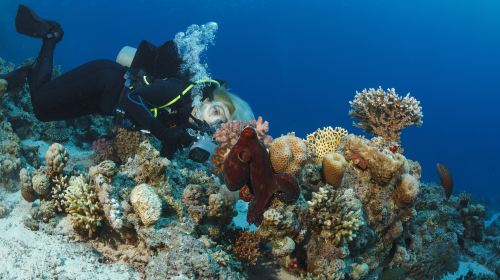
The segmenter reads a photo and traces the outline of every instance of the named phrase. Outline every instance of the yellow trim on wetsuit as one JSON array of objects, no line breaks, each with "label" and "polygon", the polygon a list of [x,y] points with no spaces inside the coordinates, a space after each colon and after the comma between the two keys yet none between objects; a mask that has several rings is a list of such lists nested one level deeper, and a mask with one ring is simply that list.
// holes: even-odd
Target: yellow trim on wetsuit
[{"label": "yellow trim on wetsuit", "polygon": [[[217,87],[220,87],[220,83],[218,81],[211,79],[204,79],[195,82],[186,87],[181,93],[181,94],[177,96],[167,103],[158,107],[157,107],[150,109],[152,112],[154,117],[156,118],[158,114],[158,109],[162,109],[172,105],[175,103],[183,96],[188,92],[196,85],[203,83],[212,83],[217,85]],[[149,84],[147,81],[146,76],[143,76],[143,79],[148,86]]]}]

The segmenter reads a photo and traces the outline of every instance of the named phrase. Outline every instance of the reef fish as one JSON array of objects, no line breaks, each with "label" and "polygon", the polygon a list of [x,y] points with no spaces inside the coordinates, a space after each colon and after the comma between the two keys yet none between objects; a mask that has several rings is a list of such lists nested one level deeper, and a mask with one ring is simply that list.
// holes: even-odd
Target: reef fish
[{"label": "reef fish", "polygon": [[263,214],[268,207],[273,197],[275,197],[288,204],[294,203],[299,198],[300,190],[297,181],[292,175],[283,173],[278,174],[274,173],[267,150],[259,140],[255,129],[251,127],[246,127],[241,133],[237,142],[230,151],[225,161],[223,170],[225,182],[229,190],[236,191],[247,185],[253,197],[248,207],[247,222],[259,225],[263,219]]}]

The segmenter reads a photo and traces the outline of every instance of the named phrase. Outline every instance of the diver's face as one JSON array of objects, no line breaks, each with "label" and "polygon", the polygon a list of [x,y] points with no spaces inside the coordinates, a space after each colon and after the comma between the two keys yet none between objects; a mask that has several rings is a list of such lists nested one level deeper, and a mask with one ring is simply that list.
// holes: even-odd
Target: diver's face
[{"label": "diver's face", "polygon": [[215,101],[210,101],[204,103],[201,108],[201,118],[209,124],[209,125],[214,126],[220,123],[227,122],[229,119],[229,114],[230,116],[228,109],[223,103]]}]

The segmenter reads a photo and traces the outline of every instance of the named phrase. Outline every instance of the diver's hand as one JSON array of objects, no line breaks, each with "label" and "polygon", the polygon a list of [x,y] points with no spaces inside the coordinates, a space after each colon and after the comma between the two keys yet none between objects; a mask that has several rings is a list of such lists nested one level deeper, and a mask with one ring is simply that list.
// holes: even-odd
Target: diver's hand
[{"label": "diver's hand", "polygon": [[188,133],[185,129],[177,128],[173,128],[165,131],[165,133],[162,133],[161,141],[162,143],[162,148],[161,152],[162,156],[166,156],[168,158],[172,158],[173,154],[178,150],[182,149],[182,148],[187,146],[194,142],[195,138]]}]

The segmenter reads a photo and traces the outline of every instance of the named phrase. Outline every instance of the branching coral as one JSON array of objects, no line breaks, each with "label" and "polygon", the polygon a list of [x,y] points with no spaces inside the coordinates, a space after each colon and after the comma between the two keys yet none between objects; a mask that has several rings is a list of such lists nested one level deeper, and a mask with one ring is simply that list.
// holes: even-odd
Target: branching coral
[{"label": "branching coral", "polygon": [[261,254],[260,247],[261,238],[259,234],[247,231],[242,231],[239,235],[233,245],[231,245],[231,249],[234,255],[240,260],[246,263],[255,265],[258,259]]},{"label": "branching coral", "polygon": [[313,231],[319,231],[319,236],[330,241],[334,245],[338,245],[350,242],[357,236],[357,232],[365,222],[364,221],[361,202],[356,198],[353,189],[334,190],[331,186],[327,185],[317,192],[313,193],[313,198],[307,202],[309,206],[309,215],[308,219]]},{"label": "branching coral", "polygon": [[306,139],[308,148],[315,154],[316,163],[320,164],[322,161],[325,155],[331,152],[335,152],[339,146],[341,141],[343,137],[347,135],[347,130],[343,128],[339,127],[331,128],[333,127],[326,127],[322,129],[318,129],[314,132],[307,135]]},{"label": "branching coral", "polygon": [[379,136],[383,137],[386,141],[400,143],[401,130],[406,127],[414,125],[419,127],[422,123],[423,116],[420,102],[408,94],[404,97],[400,97],[393,88],[385,91],[380,87],[377,89],[371,88],[356,93],[354,100],[350,101],[351,109],[349,113],[352,117],[359,120],[354,125],[363,129],[368,133],[372,133]]},{"label": "branching coral", "polygon": [[94,237],[98,227],[100,227],[102,218],[101,215],[101,208],[95,191],[92,186],[90,186],[85,178],[82,175],[70,178],[69,185],[65,192],[65,203],[66,211],[69,215],[72,222],[73,226],[78,232],[91,238]]}]

